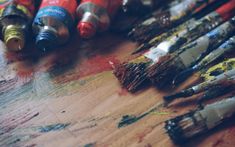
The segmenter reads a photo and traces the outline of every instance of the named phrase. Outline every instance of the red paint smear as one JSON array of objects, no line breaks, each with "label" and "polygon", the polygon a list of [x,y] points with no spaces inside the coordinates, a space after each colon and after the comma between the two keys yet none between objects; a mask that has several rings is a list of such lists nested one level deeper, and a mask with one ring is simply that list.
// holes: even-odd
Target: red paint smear
[{"label": "red paint smear", "polygon": [[153,129],[148,129],[143,132],[137,135],[138,137],[138,143],[139,143],[143,142],[144,138],[150,133],[151,133]]},{"label": "red paint smear", "polygon": [[61,83],[66,83],[72,81],[78,80],[78,79],[92,75],[95,75],[101,73],[105,71],[108,71],[113,70],[114,66],[121,63],[120,62],[120,61],[113,56],[101,56],[97,55],[88,59],[86,59],[79,65],[75,71],[69,75],[65,75],[56,79],[56,82]]},{"label": "red paint smear", "polygon": [[125,96],[129,94],[130,93],[126,90],[128,89],[123,88],[122,89],[118,91],[118,95],[121,96]]},{"label": "red paint smear", "polygon": [[[84,61],[79,67],[79,76],[82,77],[88,76],[90,75],[97,74],[102,72],[111,70],[113,69],[113,65],[114,65],[116,65],[120,63],[119,60],[117,60],[114,56],[104,57],[100,56],[96,56]],[[114,63],[113,64],[112,66],[110,63]]]},{"label": "red paint smear", "polygon": [[17,72],[17,76],[21,78],[27,78],[32,79],[33,75],[33,70],[18,70]]}]

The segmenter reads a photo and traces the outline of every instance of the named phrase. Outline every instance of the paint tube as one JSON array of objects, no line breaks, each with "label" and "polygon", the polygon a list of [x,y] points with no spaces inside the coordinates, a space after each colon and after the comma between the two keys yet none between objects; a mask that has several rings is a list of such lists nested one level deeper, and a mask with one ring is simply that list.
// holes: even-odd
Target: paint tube
[{"label": "paint tube", "polygon": [[164,101],[165,99],[166,104],[168,104],[175,99],[180,98],[182,98],[189,97],[202,92],[210,89],[216,86],[221,85],[231,85],[235,83],[235,69],[232,69],[228,71],[221,74],[217,76],[216,76],[210,80],[204,82],[190,88],[183,90],[182,91],[172,95],[166,96],[164,96]]},{"label": "paint tube", "polygon": [[136,26],[129,34],[130,37],[135,40],[142,43],[147,41],[153,37],[166,31],[170,28],[185,21],[188,17],[195,13],[193,12],[195,11],[199,11],[216,0],[208,0],[210,1],[204,0],[186,0],[170,8],[164,12],[162,13],[149,18],[144,21]]},{"label": "paint tube", "polygon": [[206,56],[200,61],[195,65],[194,66],[187,69],[178,74],[174,79],[173,83],[174,85],[178,85],[179,84],[185,80],[191,75],[195,72],[204,69],[208,65],[223,55],[230,52],[234,49],[235,49],[235,36],[232,37],[221,45],[215,50],[210,53]]},{"label": "paint tube", "polygon": [[81,37],[84,38],[90,38],[95,35],[96,32],[98,31],[102,32],[108,29],[110,24],[111,19],[115,14],[120,6],[121,6],[122,2],[121,0],[82,0],[80,5],[78,6],[77,11],[77,17],[81,19],[77,27],[78,32],[79,32]]},{"label": "paint tube", "polygon": [[[218,47],[230,37],[231,37],[233,33],[235,30],[235,16],[228,21],[227,21],[216,28],[205,35],[202,36],[196,40],[184,46],[175,52],[162,57],[162,60],[148,68],[148,76],[151,80],[154,83],[161,87],[162,86],[163,86],[170,83],[167,82],[172,82],[172,81],[176,74],[192,66],[203,57],[210,52]],[[148,58],[155,60],[155,56],[148,56]]]},{"label": "paint tube", "polygon": [[40,8],[34,20],[33,25],[33,30],[36,36],[36,46],[40,49],[44,51],[55,47],[67,43],[71,35],[71,32],[73,27],[75,23],[75,19],[76,9],[78,4],[76,0],[43,0],[41,4]]},{"label": "paint tube", "polygon": [[156,46],[151,48],[149,54],[154,54],[155,56],[155,60],[157,60],[162,56],[166,55],[167,53],[171,53],[178,49],[183,45],[192,41],[196,39],[210,31],[222,23],[226,21],[232,17],[235,7],[235,1],[233,0],[225,4],[216,10],[207,15],[194,23],[193,25],[189,25],[185,27],[185,28],[175,35],[174,35],[160,43]]},{"label": "paint tube", "polygon": [[231,97],[233,98],[228,98],[211,104],[207,105],[202,109],[196,110],[177,117],[166,121],[165,124],[165,129],[170,137],[174,143],[178,144],[182,144],[186,142],[190,139],[203,133],[205,133],[214,128],[232,116],[235,112],[235,97]]},{"label": "paint tube", "polygon": [[28,33],[30,33],[30,27],[35,11],[36,0],[5,0],[0,3],[1,26],[2,30],[2,37],[5,43],[7,48],[11,51],[18,51],[22,50],[25,46],[27,38],[28,37],[29,37]]}]

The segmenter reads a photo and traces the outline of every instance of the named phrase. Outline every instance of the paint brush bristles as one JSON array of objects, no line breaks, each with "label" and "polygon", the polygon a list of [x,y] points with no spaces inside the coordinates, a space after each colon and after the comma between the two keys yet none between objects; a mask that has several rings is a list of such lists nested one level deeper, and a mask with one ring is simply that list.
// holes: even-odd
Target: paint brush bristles
[{"label": "paint brush bristles", "polygon": [[128,62],[123,63],[115,67],[114,72],[114,74],[118,79],[123,87],[125,87],[128,91],[133,92],[137,91],[138,89],[142,84],[142,83],[147,82],[147,76],[145,70],[148,65],[151,64],[152,61],[144,56],[141,56],[137,58]]},{"label": "paint brush bristles", "polygon": [[165,124],[165,129],[170,137],[174,143],[178,144],[182,144],[192,138],[208,131],[209,130],[214,128],[220,124],[226,119],[231,117],[235,112],[235,97],[233,97],[211,104],[207,105],[203,108],[200,110],[196,110],[174,118],[166,121]]}]

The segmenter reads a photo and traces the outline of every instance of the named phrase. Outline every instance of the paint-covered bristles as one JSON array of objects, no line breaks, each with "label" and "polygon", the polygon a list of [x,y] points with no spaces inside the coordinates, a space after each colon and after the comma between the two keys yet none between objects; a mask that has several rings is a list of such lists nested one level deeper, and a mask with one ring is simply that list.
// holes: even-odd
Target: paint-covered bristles
[{"label": "paint-covered bristles", "polygon": [[115,67],[114,72],[114,74],[118,79],[123,87],[125,87],[128,91],[133,92],[137,91],[142,84],[143,83],[147,82],[147,78],[145,70],[147,65],[148,64],[144,62],[142,63],[124,63],[119,65]]},{"label": "paint-covered bristles", "polygon": [[199,133],[203,132],[207,130],[206,124],[204,123],[203,119],[197,119],[197,117],[201,118],[201,116],[198,116],[197,111],[193,111],[185,114],[166,121],[165,124],[165,128],[169,136],[175,144],[182,144],[186,141],[192,137],[193,137]]}]

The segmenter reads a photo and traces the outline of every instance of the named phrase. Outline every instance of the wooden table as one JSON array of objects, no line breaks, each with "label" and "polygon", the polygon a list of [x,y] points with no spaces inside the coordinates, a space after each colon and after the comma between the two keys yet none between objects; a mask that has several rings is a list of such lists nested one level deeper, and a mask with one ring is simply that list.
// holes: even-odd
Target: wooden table
[{"label": "wooden table", "polygon": [[[162,92],[153,87],[151,87],[135,94],[130,94],[120,87],[119,83],[112,73],[112,65],[125,60],[136,45],[118,36],[110,34],[106,34],[89,41],[81,41],[78,37],[74,36],[70,44],[55,51],[45,54],[40,54],[34,47],[30,46],[22,53],[10,53],[3,50],[4,46],[1,44],[0,73],[0,146],[25,146],[29,147],[40,146],[64,147],[123,146],[134,146],[147,147],[156,146],[168,147],[175,146],[168,137],[163,128],[165,120],[183,113],[196,107],[194,99],[184,100],[183,104],[177,101],[169,108],[160,108],[134,123],[124,127],[118,128],[118,124],[123,115],[138,115],[148,110],[155,105],[162,103],[162,96],[167,92]],[[214,130],[187,143],[183,146],[200,146],[204,147],[227,146],[234,146],[235,125],[233,123],[235,119],[233,119]]]}]

